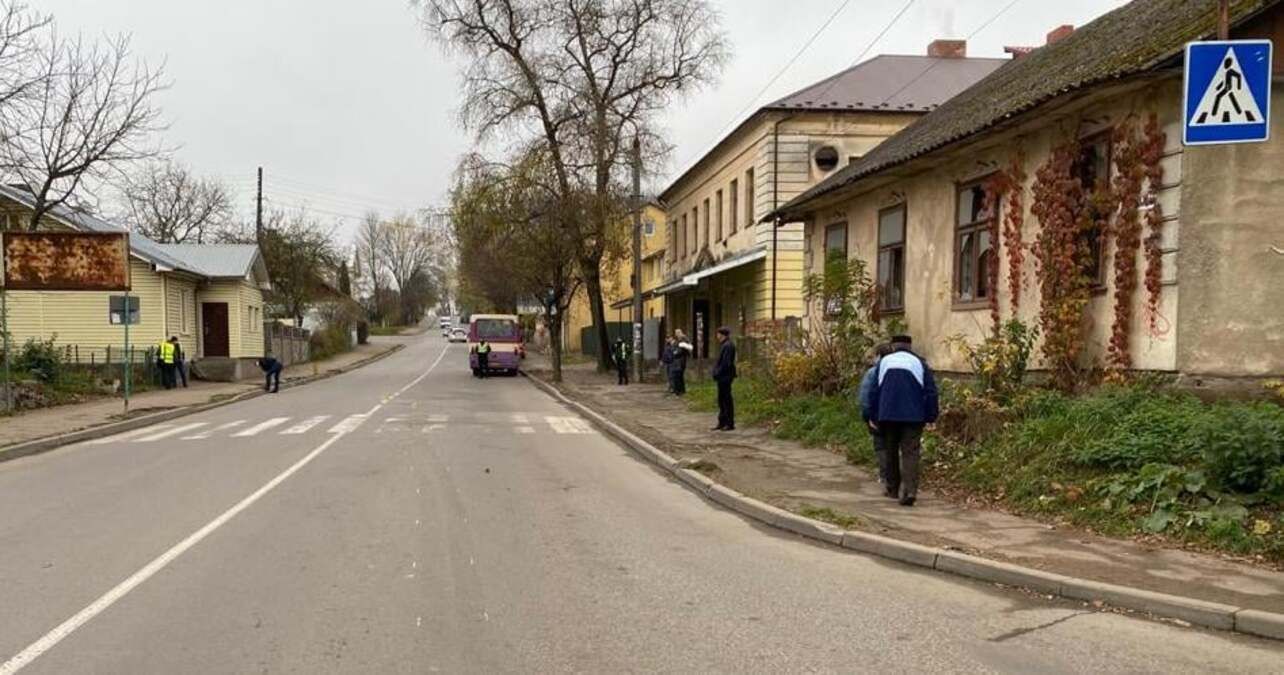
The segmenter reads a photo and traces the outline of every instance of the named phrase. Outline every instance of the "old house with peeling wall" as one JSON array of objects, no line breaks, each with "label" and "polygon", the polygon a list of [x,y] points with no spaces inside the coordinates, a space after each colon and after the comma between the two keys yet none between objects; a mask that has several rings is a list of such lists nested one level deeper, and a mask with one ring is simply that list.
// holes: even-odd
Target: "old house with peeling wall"
[{"label": "old house with peeling wall", "polygon": [[[880,314],[905,320],[920,351],[942,370],[968,371],[966,359],[946,344],[950,336],[984,339],[996,322],[1014,318],[1039,326],[1042,303],[1039,267],[1040,205],[1059,207],[1053,187],[1071,184],[1038,176],[1061,165],[1087,198],[1099,193],[1115,199],[1083,234],[1081,270],[1093,283],[1080,323],[1083,364],[1178,373],[1194,381],[1284,374],[1284,243],[1284,120],[1276,113],[1269,142],[1241,145],[1182,147],[1183,54],[1186,43],[1215,36],[1217,0],[1137,0],[1050,44],[1028,52],[905,129],[861,159],[768,216],[803,223],[811,241],[806,260],[808,272],[819,272],[829,250],[864,261],[879,286]],[[1232,38],[1270,38],[1284,44],[1284,4],[1276,0],[1232,2]],[[1284,60],[1275,55],[1273,109],[1284,110]],[[810,307],[810,318],[818,325],[820,307]]]},{"label": "old house with peeling wall", "polygon": [[682,329],[692,336],[699,356],[707,355],[713,330],[726,324],[740,331],[757,321],[800,316],[804,311],[803,292],[804,227],[798,222],[778,227],[758,223],[761,217],[870,152],[883,141],[1005,63],[1005,59],[967,58],[965,41],[939,40],[930,45],[927,56],[885,55],[872,58],[759,109],[701,157],[659,196],[666,208],[665,281],[655,292],[664,298],[668,329]]}]

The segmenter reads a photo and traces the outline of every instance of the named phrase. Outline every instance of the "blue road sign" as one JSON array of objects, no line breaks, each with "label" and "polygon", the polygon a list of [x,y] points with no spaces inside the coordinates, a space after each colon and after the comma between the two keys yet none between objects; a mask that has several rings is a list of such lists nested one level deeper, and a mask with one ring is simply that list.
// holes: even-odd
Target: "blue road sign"
[{"label": "blue road sign", "polygon": [[1269,139],[1272,65],[1272,42],[1268,40],[1235,40],[1191,43],[1187,45],[1184,84],[1184,109],[1183,140],[1186,145],[1204,145],[1261,142]]}]

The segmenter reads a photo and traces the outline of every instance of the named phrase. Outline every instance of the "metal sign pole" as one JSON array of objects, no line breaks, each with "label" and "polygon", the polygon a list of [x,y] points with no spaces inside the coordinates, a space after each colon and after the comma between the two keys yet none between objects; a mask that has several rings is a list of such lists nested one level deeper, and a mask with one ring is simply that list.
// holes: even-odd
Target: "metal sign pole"
[{"label": "metal sign pole", "polygon": [[642,326],[643,322],[641,239],[642,229],[642,213],[643,207],[640,184],[641,162],[640,138],[636,134],[632,143],[634,205],[632,246],[633,262],[633,293],[632,304],[633,318],[632,322],[635,378],[637,383],[641,383],[643,379],[644,363]]},{"label": "metal sign pole", "polygon": [[124,347],[123,351],[124,365],[124,380],[123,384],[124,402],[124,412],[128,414],[131,385],[132,356],[130,352],[129,343],[129,328],[131,321],[131,303],[130,292],[126,290],[124,296],[124,310],[123,314],[124,332]]}]

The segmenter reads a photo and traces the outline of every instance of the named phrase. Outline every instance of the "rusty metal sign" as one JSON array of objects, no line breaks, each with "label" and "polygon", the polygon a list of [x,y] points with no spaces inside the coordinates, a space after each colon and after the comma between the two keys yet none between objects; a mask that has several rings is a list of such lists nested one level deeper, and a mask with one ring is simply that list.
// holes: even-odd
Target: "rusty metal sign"
[{"label": "rusty metal sign", "polygon": [[4,287],[10,290],[78,291],[128,291],[130,286],[128,233],[46,232],[7,232],[0,233],[0,250],[2,254]]}]

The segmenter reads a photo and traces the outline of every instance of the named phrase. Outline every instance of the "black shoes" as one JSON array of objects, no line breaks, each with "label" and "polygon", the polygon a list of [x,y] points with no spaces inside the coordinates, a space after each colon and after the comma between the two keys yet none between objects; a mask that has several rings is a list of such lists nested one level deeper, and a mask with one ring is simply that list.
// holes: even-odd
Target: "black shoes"
[{"label": "black shoes", "polygon": [[899,499],[899,488],[885,487],[884,493],[887,498],[894,499]]},{"label": "black shoes", "polygon": [[916,498],[912,496],[907,496],[900,498],[899,503],[902,507],[913,507],[916,501]]}]

